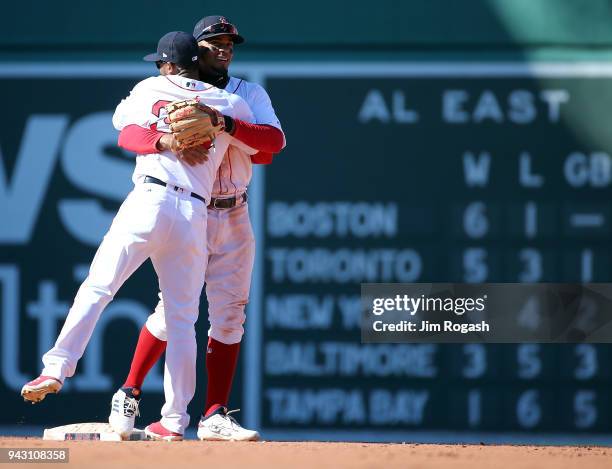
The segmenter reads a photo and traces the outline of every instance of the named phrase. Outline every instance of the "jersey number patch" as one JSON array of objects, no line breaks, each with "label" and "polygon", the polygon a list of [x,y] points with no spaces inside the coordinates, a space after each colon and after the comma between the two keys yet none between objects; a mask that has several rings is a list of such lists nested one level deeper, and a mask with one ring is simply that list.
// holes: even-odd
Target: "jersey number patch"
[{"label": "jersey number patch", "polygon": [[166,100],[158,100],[152,107],[152,114],[158,119],[150,126],[151,130],[157,131],[158,123],[161,119],[163,113],[164,116],[163,122],[169,125],[170,123],[167,117],[167,112],[166,114],[165,106],[171,102]]}]

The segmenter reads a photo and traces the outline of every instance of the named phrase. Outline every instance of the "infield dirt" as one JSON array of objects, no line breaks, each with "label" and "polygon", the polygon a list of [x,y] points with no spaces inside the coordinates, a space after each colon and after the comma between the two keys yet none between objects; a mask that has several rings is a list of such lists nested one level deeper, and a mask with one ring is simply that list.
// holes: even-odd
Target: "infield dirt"
[{"label": "infield dirt", "polygon": [[69,464],[20,464],[15,467],[102,468],[118,468],[175,469],[181,467],[238,468],[382,468],[481,469],[500,469],[504,468],[521,469],[575,468],[586,469],[612,469],[612,448],[598,447],[508,446],[404,444],[336,443],[302,442],[259,442],[255,443],[186,441],[170,443],[166,442],[50,442],[35,438],[21,438],[1,437],[0,448],[69,448]]}]

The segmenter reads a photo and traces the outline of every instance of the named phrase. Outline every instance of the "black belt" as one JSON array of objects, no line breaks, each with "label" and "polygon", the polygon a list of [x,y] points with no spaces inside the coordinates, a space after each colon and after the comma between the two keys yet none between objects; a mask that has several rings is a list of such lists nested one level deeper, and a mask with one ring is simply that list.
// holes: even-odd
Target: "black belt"
[{"label": "black belt", "polygon": [[183,191],[192,197],[201,201],[206,204],[205,198],[193,192],[189,192],[182,188],[178,186],[171,185],[157,178],[150,176],[145,176],[142,183],[151,183],[171,188],[175,191]]},{"label": "black belt", "polygon": [[246,192],[237,197],[223,198],[211,198],[211,201],[207,208],[216,209],[227,209],[235,207],[239,202],[246,202],[248,198]]}]

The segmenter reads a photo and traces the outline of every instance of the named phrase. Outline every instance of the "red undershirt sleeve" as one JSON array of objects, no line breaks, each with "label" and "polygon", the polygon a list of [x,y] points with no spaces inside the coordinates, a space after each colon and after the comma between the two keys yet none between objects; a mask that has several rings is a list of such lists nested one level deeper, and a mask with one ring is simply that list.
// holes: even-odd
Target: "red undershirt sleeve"
[{"label": "red undershirt sleeve", "polygon": [[282,131],[275,127],[268,125],[253,124],[240,120],[234,119],[235,129],[233,137],[253,148],[262,152],[274,154],[280,152],[283,146],[284,137]]},{"label": "red undershirt sleeve", "polygon": [[134,125],[128,125],[121,130],[118,139],[118,144],[120,147],[138,154],[143,154],[160,153],[156,145],[164,133]]},{"label": "red undershirt sleeve", "polygon": [[[251,159],[254,164],[268,164],[272,163],[273,157],[273,153],[281,151],[283,142],[283,135],[280,130],[272,126],[264,125],[251,124],[235,119],[236,129],[233,136],[246,144],[260,151],[257,154],[251,155]],[[141,154],[159,153],[156,144],[164,133],[153,130],[144,128],[137,125],[128,125],[120,132],[118,140],[118,145],[126,150]]]},{"label": "red undershirt sleeve", "polygon": [[261,152],[261,151],[253,155],[251,155],[251,160],[253,164],[271,164],[273,159],[273,154],[271,153]]}]

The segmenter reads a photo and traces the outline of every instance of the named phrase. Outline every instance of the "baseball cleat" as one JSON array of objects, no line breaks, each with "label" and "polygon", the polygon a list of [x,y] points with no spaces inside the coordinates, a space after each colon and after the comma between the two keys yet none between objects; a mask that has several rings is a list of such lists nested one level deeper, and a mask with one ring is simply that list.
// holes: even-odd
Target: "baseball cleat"
[{"label": "baseball cleat", "polygon": [[120,388],[113,396],[111,403],[111,412],[108,420],[110,425],[114,432],[119,434],[123,438],[128,438],[134,429],[135,417],[139,415],[139,403],[141,395],[140,390],[133,388]]},{"label": "baseball cleat", "polygon": [[259,432],[243,428],[230,414],[240,411],[239,409],[230,411],[225,407],[220,407],[207,417],[203,416],[198,425],[197,436],[199,440],[206,441],[258,441],[260,437]]},{"label": "baseball cleat", "polygon": [[158,421],[144,428],[145,433],[149,439],[153,440],[170,441],[179,441],[183,440],[183,435],[178,433],[172,432],[166,428]]},{"label": "baseball cleat", "polygon": [[51,377],[42,375],[37,378],[25,384],[20,392],[25,401],[29,401],[33,404],[40,402],[50,393],[57,393],[62,389],[62,384],[58,379]]}]

